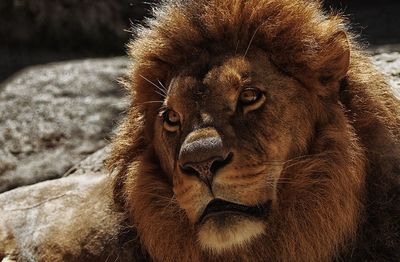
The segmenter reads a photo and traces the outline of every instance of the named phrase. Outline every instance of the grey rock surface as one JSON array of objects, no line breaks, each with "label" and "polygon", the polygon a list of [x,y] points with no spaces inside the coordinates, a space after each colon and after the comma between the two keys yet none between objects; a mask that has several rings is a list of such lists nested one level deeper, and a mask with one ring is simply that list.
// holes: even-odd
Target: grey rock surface
[{"label": "grey rock surface", "polygon": [[110,133],[125,105],[123,90],[116,81],[127,72],[128,62],[126,58],[114,58],[110,59],[92,59],[51,64],[29,68],[19,73],[0,86],[0,193],[22,185],[26,185],[49,179],[60,177],[75,164],[90,154],[105,146]]},{"label": "grey rock surface", "polygon": [[386,53],[381,53],[374,56],[374,63],[387,75],[390,82],[393,88],[395,94],[400,100],[400,52],[390,52]]},{"label": "grey rock surface", "polygon": [[0,261],[47,261],[51,262],[66,261],[132,261],[135,249],[134,241],[126,242],[121,238],[127,237],[120,232],[129,232],[124,223],[124,215],[113,210],[112,205],[111,175],[107,174],[102,168],[108,148],[105,148],[86,159],[74,174],[70,176],[8,191],[0,195]]}]

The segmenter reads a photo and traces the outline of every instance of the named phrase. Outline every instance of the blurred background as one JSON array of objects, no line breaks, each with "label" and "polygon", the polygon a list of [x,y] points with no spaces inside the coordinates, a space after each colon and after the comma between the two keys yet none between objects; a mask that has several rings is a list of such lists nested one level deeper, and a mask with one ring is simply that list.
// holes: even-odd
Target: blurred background
[{"label": "blurred background", "polygon": [[[87,57],[104,57],[124,55],[125,51],[125,45],[130,36],[129,29],[132,24],[140,23],[144,17],[149,14],[150,7],[158,0],[148,0],[144,1],[136,0],[0,0],[0,81],[5,79],[20,69],[29,65]],[[342,10],[352,22],[354,32],[359,33],[363,42],[368,43],[372,46],[400,43],[400,0],[325,0],[326,9]]]}]

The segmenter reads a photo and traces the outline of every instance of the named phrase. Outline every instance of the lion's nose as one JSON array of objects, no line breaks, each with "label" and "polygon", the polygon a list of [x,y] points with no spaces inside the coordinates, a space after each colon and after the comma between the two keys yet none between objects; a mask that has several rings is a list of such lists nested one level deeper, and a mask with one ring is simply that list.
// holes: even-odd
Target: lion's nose
[{"label": "lion's nose", "polygon": [[[221,137],[218,134],[214,129],[208,129],[204,130],[198,130],[189,135],[182,145],[179,155],[180,170],[187,175],[193,175],[199,177],[204,182],[209,185],[211,185],[213,177],[217,172],[217,171],[231,162],[232,157],[232,153],[225,153]],[[204,132],[205,136],[199,135]]]},{"label": "lion's nose", "polygon": [[182,165],[181,168],[182,172],[188,175],[194,175],[198,177],[205,183],[210,186],[211,186],[214,175],[216,174],[218,170],[230,163],[232,157],[232,153],[230,153],[226,158],[218,157],[213,157],[207,160],[200,162],[189,162]]}]

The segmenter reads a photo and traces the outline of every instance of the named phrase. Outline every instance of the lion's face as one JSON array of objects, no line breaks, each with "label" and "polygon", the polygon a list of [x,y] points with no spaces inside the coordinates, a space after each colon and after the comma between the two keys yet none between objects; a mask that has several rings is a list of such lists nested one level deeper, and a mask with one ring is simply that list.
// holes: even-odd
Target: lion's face
[{"label": "lion's face", "polygon": [[[266,53],[260,50],[256,50],[245,56],[227,56],[215,58],[206,57],[180,71],[171,77],[163,107],[155,123],[154,146],[162,166],[173,182],[173,190],[178,203],[196,229],[199,242],[203,248],[218,252],[243,244],[268,230],[268,217],[276,211],[279,197],[278,183],[287,160],[305,150],[308,139],[312,136],[313,116],[312,101],[314,97],[300,82],[280,72],[271,62]],[[310,104],[303,103],[310,100]]]}]

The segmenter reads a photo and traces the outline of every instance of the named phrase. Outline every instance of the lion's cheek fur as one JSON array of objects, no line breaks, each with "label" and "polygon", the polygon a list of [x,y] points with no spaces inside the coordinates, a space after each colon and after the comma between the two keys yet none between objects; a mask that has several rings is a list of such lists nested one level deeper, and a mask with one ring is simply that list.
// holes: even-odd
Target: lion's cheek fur
[{"label": "lion's cheek fur", "polygon": [[[296,183],[282,183],[278,190],[279,209],[271,219],[272,228],[278,231],[270,235],[277,234],[275,243],[283,243],[282,249],[288,251],[287,257],[307,257],[312,261],[327,260],[341,250],[345,244],[349,243],[355,236],[363,207],[361,202],[364,194],[365,166],[365,156],[353,129],[347,121],[341,108],[336,108],[335,124],[327,124],[316,136],[320,138],[315,141],[314,148],[317,157],[308,161],[300,161],[294,166],[287,169],[283,176]],[[295,235],[299,236],[296,242],[291,238]],[[290,234],[282,234],[278,232],[290,232]]]},{"label": "lion's cheek fur", "polygon": [[127,200],[128,208],[133,224],[136,228],[140,237],[139,240],[146,249],[147,253],[151,254],[151,257],[157,261],[199,261],[199,256],[195,246],[196,241],[194,232],[184,211],[178,207],[178,205],[173,197],[172,187],[167,181],[163,179],[161,173],[156,174],[145,166],[138,169],[142,173],[135,172],[129,175],[136,177],[134,184],[129,185]]},{"label": "lion's cheek fur", "polygon": [[192,224],[196,223],[198,218],[201,216],[201,212],[204,210],[207,205],[213,198],[213,196],[210,191],[197,177],[193,176],[188,177],[185,179],[183,179],[184,174],[180,173],[174,175],[173,182],[173,189],[175,196],[176,200],[179,205],[185,212],[189,220]]}]

